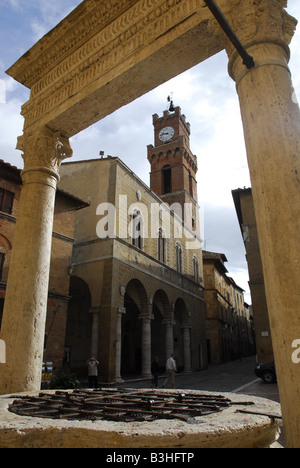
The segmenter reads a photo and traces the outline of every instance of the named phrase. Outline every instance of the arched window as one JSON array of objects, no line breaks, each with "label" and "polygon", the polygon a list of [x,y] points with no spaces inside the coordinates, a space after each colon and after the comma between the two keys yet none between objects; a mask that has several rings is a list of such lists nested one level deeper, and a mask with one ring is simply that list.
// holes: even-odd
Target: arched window
[{"label": "arched window", "polygon": [[143,237],[144,225],[142,216],[140,212],[141,211],[135,210],[132,216],[132,236],[131,234],[132,240],[132,245],[140,249],[144,248],[143,247]]},{"label": "arched window", "polygon": [[197,283],[199,283],[199,264],[198,259],[195,254],[193,258],[193,267],[194,277],[194,281]]},{"label": "arched window", "polygon": [[166,238],[164,232],[162,228],[159,229],[158,238],[158,260],[164,263],[166,263]]},{"label": "arched window", "polygon": [[14,198],[15,194],[11,192],[0,188],[0,211],[1,211],[8,214],[12,214]]},{"label": "arched window", "polygon": [[172,170],[170,165],[167,165],[162,168],[162,176],[163,190],[163,194],[166,194],[171,192],[172,190]]},{"label": "arched window", "polygon": [[183,252],[181,244],[178,241],[176,244],[176,268],[179,273],[182,273],[183,269]]}]

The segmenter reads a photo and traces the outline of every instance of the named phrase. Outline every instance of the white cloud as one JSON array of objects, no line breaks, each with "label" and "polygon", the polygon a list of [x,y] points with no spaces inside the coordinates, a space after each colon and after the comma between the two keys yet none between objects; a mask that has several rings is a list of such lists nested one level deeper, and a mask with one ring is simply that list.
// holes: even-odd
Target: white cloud
[{"label": "white cloud", "polygon": [[16,150],[17,137],[22,134],[24,121],[20,114],[20,108],[22,103],[17,99],[13,99],[3,104],[0,104],[0,120],[1,124],[0,135],[0,159],[3,159],[11,164],[21,168],[23,167],[23,162],[20,151]]},{"label": "white cloud", "polygon": [[51,29],[76,7],[80,2],[75,2],[72,0],[64,0],[63,2],[60,0],[51,0],[51,2],[47,2],[44,0],[35,0],[37,11],[30,19],[30,24],[32,29],[34,40],[36,41],[43,37],[47,32]]},{"label": "white cloud", "polygon": [[13,8],[13,9],[18,10],[22,8],[22,3],[24,3],[24,0],[23,1],[21,0],[8,0],[9,5]]}]

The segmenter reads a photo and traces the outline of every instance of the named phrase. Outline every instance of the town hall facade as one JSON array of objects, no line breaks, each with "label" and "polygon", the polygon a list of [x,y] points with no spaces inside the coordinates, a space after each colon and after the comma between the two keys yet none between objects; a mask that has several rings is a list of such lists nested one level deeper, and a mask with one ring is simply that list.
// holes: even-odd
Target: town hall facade
[{"label": "town hall facade", "polygon": [[151,361],[156,355],[163,370],[168,357],[174,353],[179,370],[187,372],[207,367],[203,270],[196,183],[197,159],[191,152],[189,145],[190,127],[178,106],[173,112],[165,111],[163,117],[153,116],[155,146],[148,146],[148,158],[151,167],[150,188],[143,182],[117,157],[110,157],[63,164],[60,171],[62,189],[88,201],[90,205],[77,215],[73,253],[69,308],[65,348],[65,356],[72,368],[82,373],[89,353],[96,355],[100,363],[100,372],[102,380],[119,381],[123,376],[135,374],[151,377]]}]

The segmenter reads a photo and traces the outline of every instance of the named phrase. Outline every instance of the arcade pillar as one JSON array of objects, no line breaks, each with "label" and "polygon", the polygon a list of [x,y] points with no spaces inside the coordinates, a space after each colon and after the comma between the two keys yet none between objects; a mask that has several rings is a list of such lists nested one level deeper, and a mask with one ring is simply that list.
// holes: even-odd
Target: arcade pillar
[{"label": "arcade pillar", "polygon": [[[300,111],[296,100],[288,66],[289,56],[288,44],[294,30],[295,23],[281,7],[287,2],[265,2],[260,8],[253,4],[246,12],[237,11],[244,20],[232,16],[232,22],[237,33],[255,62],[255,67],[248,71],[237,54],[228,46],[229,58],[229,73],[236,83],[240,105],[251,180],[260,247],[262,257],[273,344],[277,370],[281,404],[284,421],[285,436],[288,447],[300,447],[300,364],[293,361],[293,343],[300,338],[300,142]],[[250,41],[251,33],[256,31],[255,40]]]},{"label": "arcade pillar", "polygon": [[57,182],[59,178],[58,169],[62,160],[72,155],[72,150],[68,140],[56,132],[52,132],[46,127],[34,133],[20,137],[18,143],[18,149],[23,150],[24,168],[22,175],[23,184],[17,221],[14,235],[12,256],[7,287],[1,334],[1,339],[6,343],[6,364],[0,365],[0,394],[29,391],[38,391],[40,386],[48,292],[54,208]]}]

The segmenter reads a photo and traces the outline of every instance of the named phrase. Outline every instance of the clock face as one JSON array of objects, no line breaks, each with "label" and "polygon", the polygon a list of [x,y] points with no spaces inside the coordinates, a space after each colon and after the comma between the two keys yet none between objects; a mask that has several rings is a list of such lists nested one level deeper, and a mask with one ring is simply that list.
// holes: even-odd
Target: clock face
[{"label": "clock face", "polygon": [[175,133],[175,131],[173,127],[167,126],[169,127],[165,127],[160,131],[159,135],[159,139],[163,142],[166,142],[172,139]]}]

